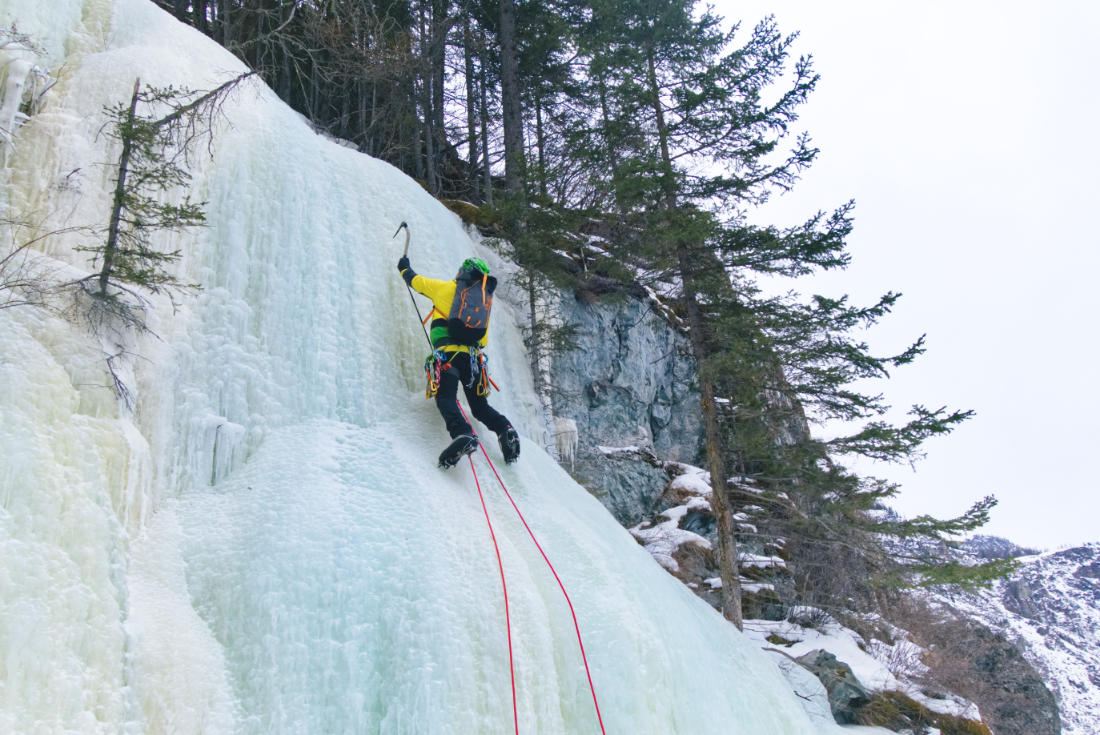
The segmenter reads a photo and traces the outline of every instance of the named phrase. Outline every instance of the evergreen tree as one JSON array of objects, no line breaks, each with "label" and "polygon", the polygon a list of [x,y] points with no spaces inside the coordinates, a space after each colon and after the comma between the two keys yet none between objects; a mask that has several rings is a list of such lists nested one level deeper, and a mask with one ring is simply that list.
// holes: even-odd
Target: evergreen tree
[{"label": "evergreen tree", "polygon": [[91,292],[101,300],[114,300],[118,290],[136,286],[155,292],[168,288],[188,287],[167,270],[167,266],[180,258],[180,252],[160,250],[152,240],[153,233],[176,230],[202,224],[205,220],[201,204],[193,202],[186,193],[178,204],[167,201],[161,195],[186,186],[191,177],[184,165],[188,149],[197,139],[210,133],[218,108],[227,93],[250,74],[244,74],[202,95],[184,89],[143,87],[136,79],[130,101],[105,109],[108,116],[107,135],[121,143],[116,171],[115,186],[105,239],[101,244],[79,248],[92,254],[100,270],[81,284],[95,283]]},{"label": "evergreen tree", "polygon": [[[846,300],[815,296],[807,301],[792,294],[765,298],[745,279],[738,288],[739,301],[720,303],[715,311],[726,344],[711,365],[718,374],[728,376],[721,387],[732,407],[725,418],[731,439],[727,448],[741,474],[750,475],[777,494],[791,499],[800,511],[792,517],[777,519],[775,533],[794,541],[795,566],[807,569],[827,559],[834,577],[841,558],[858,572],[866,599],[873,599],[875,590],[901,584],[976,583],[1004,573],[1005,564],[984,564],[965,569],[953,561],[950,539],[985,524],[996,500],[984,497],[958,518],[939,520],[927,516],[907,521],[883,513],[884,504],[899,492],[896,485],[851,474],[837,461],[852,456],[888,462],[912,463],[920,458],[925,440],[949,433],[973,413],[913,406],[906,421],[896,425],[882,418],[890,408],[880,396],[854,387],[869,379],[888,378],[892,369],[909,364],[924,351],[924,336],[896,355],[877,356],[854,333],[873,325],[890,312],[900,295],[890,292],[869,307],[856,307]],[[799,276],[816,263],[804,254],[830,252],[851,230],[850,205],[825,218],[819,215],[803,226],[782,233],[772,228],[727,230],[720,252],[727,268]],[[806,430],[806,413],[816,420],[858,425],[853,432],[817,441]],[[839,249],[816,267],[843,267],[847,261]]]}]

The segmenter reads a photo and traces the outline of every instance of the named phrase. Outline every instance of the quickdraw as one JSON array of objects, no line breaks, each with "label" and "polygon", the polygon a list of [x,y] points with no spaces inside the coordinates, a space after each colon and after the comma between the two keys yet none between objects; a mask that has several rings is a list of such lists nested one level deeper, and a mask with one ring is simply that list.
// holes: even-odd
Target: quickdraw
[{"label": "quickdraw", "polygon": [[471,378],[476,384],[476,391],[478,396],[488,396],[490,392],[490,385],[498,391],[500,390],[488,374],[487,367],[488,357],[479,348],[471,348]]},{"label": "quickdraw", "polygon": [[428,355],[425,361],[424,368],[427,380],[425,399],[434,398],[438,391],[440,384],[440,379],[443,372],[451,367],[442,349],[437,349]]}]

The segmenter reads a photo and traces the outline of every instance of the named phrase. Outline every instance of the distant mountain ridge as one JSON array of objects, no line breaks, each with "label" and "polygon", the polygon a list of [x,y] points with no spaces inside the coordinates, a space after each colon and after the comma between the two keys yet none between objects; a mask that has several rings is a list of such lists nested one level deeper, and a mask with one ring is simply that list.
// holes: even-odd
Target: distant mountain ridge
[{"label": "distant mountain ridge", "polygon": [[1033,556],[1042,553],[1037,550],[1018,546],[1010,540],[996,536],[980,535],[974,535],[963,544],[963,550],[980,560],[987,560]]},{"label": "distant mountain ridge", "polygon": [[[1019,647],[1025,657],[1041,674],[1058,701],[1063,735],[1094,735],[1100,732],[1100,543],[1095,542],[1071,548],[1019,557],[1021,566],[1014,574],[997,582],[987,591],[936,596],[939,602],[1001,633]],[[994,537],[976,537],[965,546],[966,550],[975,557],[1016,556],[1015,551],[1026,552],[1008,541]]]}]

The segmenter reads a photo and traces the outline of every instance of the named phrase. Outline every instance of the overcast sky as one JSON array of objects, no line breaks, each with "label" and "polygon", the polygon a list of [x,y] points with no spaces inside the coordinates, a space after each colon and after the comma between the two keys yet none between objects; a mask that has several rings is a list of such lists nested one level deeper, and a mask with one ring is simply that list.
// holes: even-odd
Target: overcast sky
[{"label": "overcast sky", "polygon": [[898,307],[868,338],[880,352],[896,351],[926,332],[928,353],[878,388],[901,410],[914,403],[976,410],[976,416],[949,437],[930,441],[916,470],[876,466],[874,472],[904,485],[895,507],[905,515],[955,516],[988,493],[1001,501],[984,531],[1044,550],[1100,539],[1100,486],[1096,473],[1100,388],[1097,384],[1100,242],[1094,218],[1100,211],[1100,2],[1080,0],[1037,2],[974,0],[899,2],[892,0],[721,0],[715,10],[728,19],[742,18],[747,27],[771,12],[784,32],[800,31],[797,52],[813,55],[822,80],[799,120],[822,151],[818,162],[794,192],[771,205],[766,218],[781,225],[855,198],[857,227],[849,242],[854,264],[844,273],[815,282],[809,290],[870,302],[889,289],[905,294]]}]

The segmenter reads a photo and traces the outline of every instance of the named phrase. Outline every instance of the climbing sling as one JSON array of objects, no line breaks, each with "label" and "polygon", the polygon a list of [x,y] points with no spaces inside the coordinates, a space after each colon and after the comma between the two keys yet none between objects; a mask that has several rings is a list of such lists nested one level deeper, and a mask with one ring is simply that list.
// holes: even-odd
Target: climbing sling
[{"label": "climbing sling", "polygon": [[[487,370],[488,356],[476,347],[469,347],[471,379],[468,387],[476,387],[476,394],[480,396],[488,396],[491,387],[499,392],[499,388],[489,375]],[[424,365],[426,376],[426,385],[425,398],[430,399],[435,397],[439,390],[442,374],[452,367],[450,360],[443,349],[436,349],[426,357]]]}]

